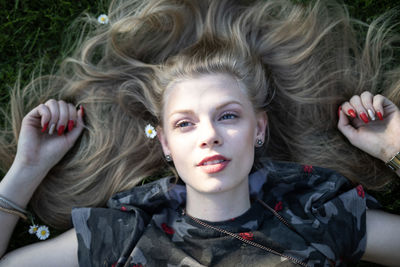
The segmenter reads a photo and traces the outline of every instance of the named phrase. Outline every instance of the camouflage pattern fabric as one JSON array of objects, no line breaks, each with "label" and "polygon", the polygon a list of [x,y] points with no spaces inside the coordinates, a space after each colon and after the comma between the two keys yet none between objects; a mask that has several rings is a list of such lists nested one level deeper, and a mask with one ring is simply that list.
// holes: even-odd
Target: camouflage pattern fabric
[{"label": "camouflage pattern fabric", "polygon": [[[108,208],[78,208],[73,210],[72,217],[79,244],[78,255],[80,266],[124,266],[127,260],[130,266],[295,266],[296,264],[284,258],[244,243],[234,238],[200,225],[182,213],[185,203],[186,193],[184,185],[172,184],[172,178],[166,178],[114,195],[107,204]],[[291,226],[290,228],[283,223],[270,211],[266,209],[257,201],[253,201],[250,209],[244,215],[222,222],[206,222],[209,224],[238,234],[243,237],[305,262],[310,266],[343,266],[359,261],[365,249],[366,243],[366,208],[380,208],[375,199],[364,193],[361,185],[354,187],[346,178],[331,170],[316,167],[280,162],[267,162],[264,168],[249,175],[249,186],[252,199],[261,199],[282,216]]]}]

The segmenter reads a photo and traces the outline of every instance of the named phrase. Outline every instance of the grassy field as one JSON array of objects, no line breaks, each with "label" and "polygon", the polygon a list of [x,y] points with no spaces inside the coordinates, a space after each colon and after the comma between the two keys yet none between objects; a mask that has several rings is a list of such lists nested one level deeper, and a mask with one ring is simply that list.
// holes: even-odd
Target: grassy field
[{"label": "grassy field", "polygon": [[[7,105],[9,101],[8,94],[20,72],[22,83],[29,81],[31,73],[39,66],[39,59],[41,59],[43,72],[49,72],[68,52],[71,41],[78,36],[68,27],[76,18],[84,12],[91,14],[95,17],[107,11],[107,2],[90,0],[72,1],[59,0],[55,1],[31,0],[10,1],[0,0],[0,105]],[[400,5],[399,1],[379,0],[347,0],[346,3],[352,16],[364,21],[369,22],[375,17],[390,9]],[[383,205],[386,210],[400,214],[400,183],[398,182],[389,187],[384,193],[371,192]],[[36,241],[36,239],[28,234],[26,224],[20,223],[16,229],[10,248],[11,249]],[[360,263],[359,266],[375,266],[367,263]],[[307,2],[303,0],[298,2]]]}]

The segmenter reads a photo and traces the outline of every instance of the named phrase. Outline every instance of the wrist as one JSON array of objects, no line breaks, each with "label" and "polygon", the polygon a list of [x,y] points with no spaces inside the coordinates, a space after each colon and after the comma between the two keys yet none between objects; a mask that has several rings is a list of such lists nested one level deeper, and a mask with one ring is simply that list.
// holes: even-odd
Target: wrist
[{"label": "wrist", "polygon": [[11,166],[11,167],[4,177],[1,181],[0,186],[0,195],[7,198],[23,208],[25,208],[32,196],[35,191],[46,175],[48,171],[41,170],[38,168],[34,168],[22,165],[16,162]]},{"label": "wrist", "polygon": [[399,169],[400,169],[400,152],[397,153],[387,161],[385,163],[391,170],[396,171]]},{"label": "wrist", "polygon": [[394,145],[396,144],[389,145],[391,144],[386,144],[385,147],[380,148],[380,155],[378,158],[382,160],[385,164],[386,163],[392,159],[399,151],[400,153],[400,145]]},{"label": "wrist", "polygon": [[400,151],[398,151],[391,157],[386,161],[385,162],[385,163],[387,166],[389,168],[399,176],[400,176]]},{"label": "wrist", "polygon": [[11,166],[9,171],[12,171],[17,174],[17,173],[23,177],[27,176],[25,177],[29,178],[30,176],[30,180],[41,179],[39,180],[43,179],[51,168],[46,168],[48,167],[38,164],[31,164],[27,163],[19,158],[17,154]]}]

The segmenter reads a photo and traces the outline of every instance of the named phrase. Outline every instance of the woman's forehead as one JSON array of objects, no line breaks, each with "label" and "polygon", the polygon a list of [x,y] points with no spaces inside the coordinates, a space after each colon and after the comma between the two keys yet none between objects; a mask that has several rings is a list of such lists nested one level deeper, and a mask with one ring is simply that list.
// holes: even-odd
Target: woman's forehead
[{"label": "woman's forehead", "polygon": [[176,109],[186,109],[191,108],[195,105],[210,104],[220,105],[224,102],[232,102],[234,101],[245,104],[249,102],[246,91],[243,84],[235,79],[233,76],[226,74],[207,74],[196,77],[185,79],[171,84],[167,89],[164,95],[164,111],[169,112]]}]

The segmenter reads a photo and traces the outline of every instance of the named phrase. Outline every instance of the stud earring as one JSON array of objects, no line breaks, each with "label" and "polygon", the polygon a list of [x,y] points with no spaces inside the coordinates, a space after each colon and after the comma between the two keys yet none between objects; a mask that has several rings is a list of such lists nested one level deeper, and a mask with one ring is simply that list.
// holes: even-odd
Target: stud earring
[{"label": "stud earring", "polygon": [[167,162],[172,162],[172,158],[171,155],[165,155],[165,158]]},{"label": "stud earring", "polygon": [[259,139],[257,139],[256,142],[256,147],[261,147],[263,144],[264,143],[263,140]]}]

